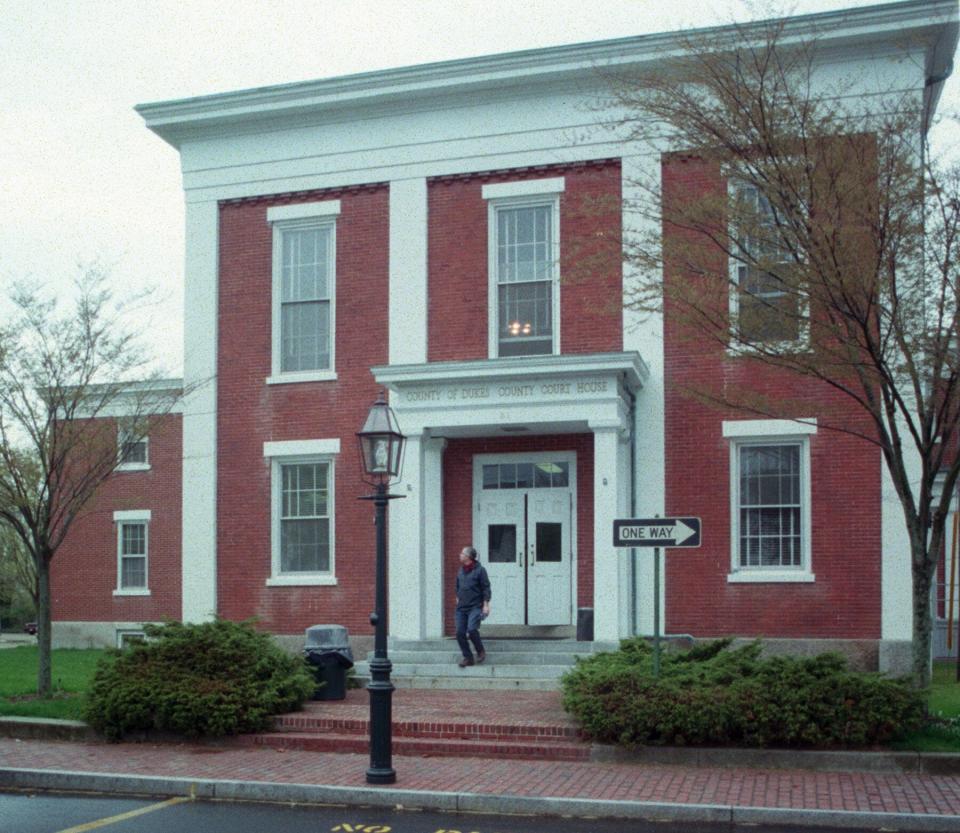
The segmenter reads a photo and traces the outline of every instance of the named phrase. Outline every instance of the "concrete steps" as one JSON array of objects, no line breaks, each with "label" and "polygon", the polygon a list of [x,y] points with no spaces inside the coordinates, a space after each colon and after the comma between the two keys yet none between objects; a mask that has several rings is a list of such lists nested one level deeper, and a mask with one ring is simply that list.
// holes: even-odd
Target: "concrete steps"
[{"label": "concrete steps", "polygon": [[[392,640],[388,652],[393,667],[391,678],[395,686],[405,688],[460,690],[558,690],[561,676],[575,664],[576,658],[588,656],[597,651],[616,647],[602,643],[580,642],[570,639],[524,639],[494,638],[484,639],[487,657],[483,664],[464,668],[459,668],[460,651],[454,638],[415,641]],[[369,660],[372,655],[355,665],[357,679],[364,684],[369,680]]]}]

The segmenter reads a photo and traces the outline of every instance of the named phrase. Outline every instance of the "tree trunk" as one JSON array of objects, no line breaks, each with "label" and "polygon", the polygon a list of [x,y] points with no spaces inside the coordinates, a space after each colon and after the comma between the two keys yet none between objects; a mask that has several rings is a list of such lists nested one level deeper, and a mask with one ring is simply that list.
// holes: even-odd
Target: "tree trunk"
[{"label": "tree trunk", "polygon": [[37,618],[38,653],[37,694],[41,697],[50,697],[52,690],[51,635],[51,614],[49,574],[50,566],[50,559],[44,555],[40,555],[37,559],[37,585],[38,589]]},{"label": "tree trunk", "polygon": [[917,688],[926,688],[930,685],[932,672],[931,656],[932,649],[931,640],[932,628],[930,599],[932,580],[927,564],[929,557],[926,546],[926,541],[918,541],[912,537],[913,606],[912,675]]}]

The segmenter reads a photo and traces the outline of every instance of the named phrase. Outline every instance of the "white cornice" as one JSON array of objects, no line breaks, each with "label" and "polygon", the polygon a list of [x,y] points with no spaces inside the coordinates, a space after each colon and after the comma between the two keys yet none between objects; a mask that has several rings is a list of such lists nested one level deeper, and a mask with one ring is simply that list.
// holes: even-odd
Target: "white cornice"
[{"label": "white cornice", "polygon": [[633,351],[616,353],[506,358],[458,362],[437,362],[418,364],[377,366],[370,369],[378,383],[394,388],[431,383],[457,382],[465,380],[478,381],[501,381],[548,377],[558,375],[588,375],[602,373],[623,373],[625,386],[631,390],[640,390],[648,377],[648,369],[639,354]]},{"label": "white cornice", "polygon": [[[530,88],[535,85],[568,83],[575,78],[587,78],[602,68],[624,70],[666,60],[679,53],[690,37],[716,43],[761,33],[765,22],[740,26],[713,27],[691,31],[654,34],[479,57],[224,93],[187,99],[143,104],[136,107],[150,129],[177,148],[187,138],[234,130],[241,126],[270,122],[275,128],[278,120],[325,114],[346,108],[356,113],[403,100],[474,94],[483,89]],[[842,47],[850,50],[886,42],[892,47],[908,36],[923,36],[929,58],[926,71],[929,77],[945,73],[956,47],[958,14],[956,0],[910,0],[904,2],[788,18],[782,40],[786,44],[816,32],[823,48]]]}]

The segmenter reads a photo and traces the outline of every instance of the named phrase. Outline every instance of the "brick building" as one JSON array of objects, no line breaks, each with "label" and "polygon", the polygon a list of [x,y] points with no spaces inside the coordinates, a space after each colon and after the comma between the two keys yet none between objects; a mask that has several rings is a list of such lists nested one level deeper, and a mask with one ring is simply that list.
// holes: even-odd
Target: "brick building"
[{"label": "brick building", "polygon": [[[790,420],[759,420],[698,405],[677,392],[700,377],[740,373],[734,357],[677,340],[668,320],[624,311],[623,202],[637,198],[635,182],[652,174],[669,187],[724,187],[721,174],[626,143],[591,124],[604,81],[597,68],[640,69],[661,60],[672,36],[658,35],[470,59],[140,106],[146,126],[180,152],[186,201],[186,384],[196,388],[150,443],[149,470],[119,473],[54,565],[54,636],[62,644],[127,630],[136,620],[258,617],[274,633],[293,636],[315,622],[337,622],[364,636],[372,603],[373,529],[353,437],[380,389],[385,387],[408,443],[399,500],[390,505],[390,636],[411,641],[451,635],[451,588],[461,546],[473,542],[492,577],[495,604],[487,626],[515,634],[573,635],[579,611],[591,611],[596,641],[653,631],[651,555],[613,549],[613,519],[681,513],[703,517],[702,547],[667,556],[663,597],[667,634],[761,636],[791,648],[839,647],[871,666],[901,666],[911,637],[910,568],[902,516],[877,448],[859,439],[818,429],[817,416],[850,407],[825,390],[771,374],[754,382],[772,391],[784,383],[805,407]],[[829,71],[858,78],[850,95],[868,95],[881,83],[916,92],[932,114],[958,39],[955,3],[938,1],[893,4],[790,20],[787,31],[820,30]],[[754,512],[746,491],[764,464],[786,484],[775,508],[781,530],[763,546],[737,525]],[[148,579],[130,595],[119,586],[124,549],[146,552]]]}]

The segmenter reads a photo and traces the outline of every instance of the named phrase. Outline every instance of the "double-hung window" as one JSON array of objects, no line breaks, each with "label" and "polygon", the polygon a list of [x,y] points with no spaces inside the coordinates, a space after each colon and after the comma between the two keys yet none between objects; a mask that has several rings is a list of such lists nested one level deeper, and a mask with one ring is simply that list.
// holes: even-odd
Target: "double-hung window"
[{"label": "double-hung window", "polygon": [[117,448],[118,470],[139,471],[150,469],[148,450],[149,441],[147,436],[140,436],[132,424],[121,421],[118,427]]},{"label": "double-hung window", "polygon": [[731,582],[812,581],[811,552],[810,459],[809,436],[816,431],[815,419],[796,422],[789,420],[755,420],[725,421],[723,425],[724,436],[730,440],[731,492]]},{"label": "double-hung window", "polygon": [[334,200],[268,208],[267,217],[273,228],[273,265],[272,368],[271,383],[334,379],[336,219],[340,211],[340,201]]},{"label": "double-hung window", "polygon": [[335,439],[264,443],[264,454],[271,460],[272,506],[272,540],[271,575],[267,585],[335,584],[334,560],[334,457],[339,451],[339,441]]},{"label": "double-hung window", "polygon": [[563,177],[484,185],[482,194],[489,204],[490,340],[490,357],[500,357],[559,353],[559,195],[565,190]]},{"label": "double-hung window", "polygon": [[126,510],[114,512],[117,540],[117,588],[113,595],[148,595],[148,532],[151,515],[150,510]]},{"label": "double-hung window", "polygon": [[735,255],[731,260],[730,312],[732,336],[735,345],[774,343],[786,344],[802,342],[804,338],[806,306],[801,290],[795,278],[798,271],[792,256],[786,249],[774,209],[769,200],[756,186],[732,179],[730,187]]}]

